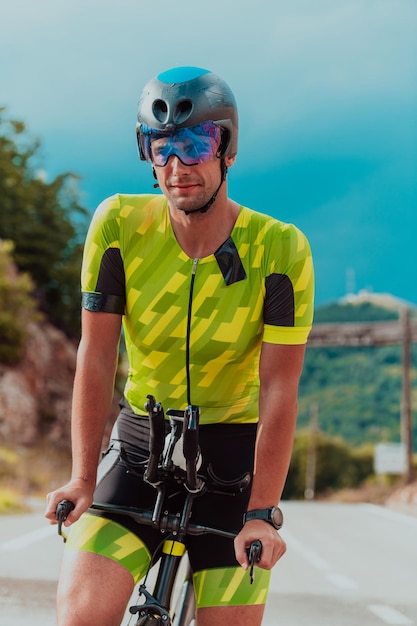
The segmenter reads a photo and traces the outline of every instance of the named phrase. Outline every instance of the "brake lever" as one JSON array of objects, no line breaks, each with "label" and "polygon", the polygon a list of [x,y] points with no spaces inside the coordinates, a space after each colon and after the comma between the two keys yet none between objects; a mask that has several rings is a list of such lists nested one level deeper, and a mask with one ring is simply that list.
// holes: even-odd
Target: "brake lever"
[{"label": "brake lever", "polygon": [[255,540],[247,550],[250,570],[249,569],[250,579],[250,584],[253,584],[255,576],[254,570],[255,564],[259,562],[261,557],[262,548],[262,544],[260,540]]},{"label": "brake lever", "polygon": [[67,536],[62,529],[62,526],[65,521],[70,513],[75,507],[74,503],[68,500],[64,500],[59,502],[56,509],[56,519],[58,522],[58,535],[63,538],[65,544],[67,540]]}]

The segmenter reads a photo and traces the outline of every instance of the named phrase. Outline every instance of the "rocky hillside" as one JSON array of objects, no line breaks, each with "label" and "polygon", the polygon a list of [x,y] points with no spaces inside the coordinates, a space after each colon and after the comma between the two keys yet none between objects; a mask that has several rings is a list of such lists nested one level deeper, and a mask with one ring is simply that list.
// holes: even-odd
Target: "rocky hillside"
[{"label": "rocky hillside", "polygon": [[[70,425],[72,388],[75,371],[77,344],[71,341],[58,329],[46,322],[29,324],[24,357],[18,365],[8,366],[0,363],[0,443],[11,445],[34,446],[43,441],[59,448],[70,449]],[[107,441],[118,407],[116,396],[109,418],[104,440]]]},{"label": "rocky hillside", "polygon": [[0,363],[0,441],[13,445],[18,444],[28,446],[36,444],[41,437],[56,445],[64,447],[68,446],[70,434],[70,415],[72,384],[75,370],[76,352],[76,345],[68,340],[63,333],[47,323],[29,323],[24,359],[16,366],[6,366]]}]

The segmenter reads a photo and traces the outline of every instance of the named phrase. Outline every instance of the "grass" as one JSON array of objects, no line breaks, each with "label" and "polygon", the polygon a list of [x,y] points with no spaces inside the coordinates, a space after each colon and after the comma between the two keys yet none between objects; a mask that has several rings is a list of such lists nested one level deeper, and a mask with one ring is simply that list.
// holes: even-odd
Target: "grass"
[{"label": "grass", "polygon": [[25,504],[23,496],[15,489],[6,487],[6,488],[0,487],[0,515],[9,514],[15,514],[29,512],[31,508]]}]

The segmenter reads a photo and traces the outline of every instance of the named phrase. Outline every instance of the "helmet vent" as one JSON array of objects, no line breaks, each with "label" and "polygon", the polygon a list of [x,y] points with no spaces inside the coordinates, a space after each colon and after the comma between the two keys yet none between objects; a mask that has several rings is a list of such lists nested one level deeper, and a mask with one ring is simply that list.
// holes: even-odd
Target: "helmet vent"
[{"label": "helmet vent", "polygon": [[174,114],[174,124],[180,124],[186,121],[190,117],[193,107],[192,101],[188,99],[187,100],[183,100],[177,103],[175,107]]},{"label": "helmet vent", "polygon": [[165,123],[167,119],[168,113],[168,107],[165,101],[160,99],[158,99],[153,102],[152,110],[153,108],[153,113],[156,119],[161,123]]}]

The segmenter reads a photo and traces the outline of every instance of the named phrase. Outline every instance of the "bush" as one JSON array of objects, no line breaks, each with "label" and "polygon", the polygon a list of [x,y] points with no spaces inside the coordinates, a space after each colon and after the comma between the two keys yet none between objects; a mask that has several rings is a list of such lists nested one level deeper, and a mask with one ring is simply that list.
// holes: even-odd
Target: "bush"
[{"label": "bush", "polygon": [[12,263],[11,256],[13,249],[13,243],[0,240],[0,362],[8,365],[15,364],[21,360],[25,341],[27,334],[27,327],[28,323],[40,318],[36,303],[31,295],[33,286],[27,274],[19,274]]},{"label": "bush", "polygon": [[[354,448],[346,443],[340,438],[327,436],[320,432],[317,436],[316,445],[315,495],[325,494],[331,491],[357,487],[373,473],[373,450],[371,446]],[[306,478],[310,439],[309,431],[299,431],[296,436],[290,468],[283,495],[283,499],[297,499],[304,498],[306,486]]]}]

